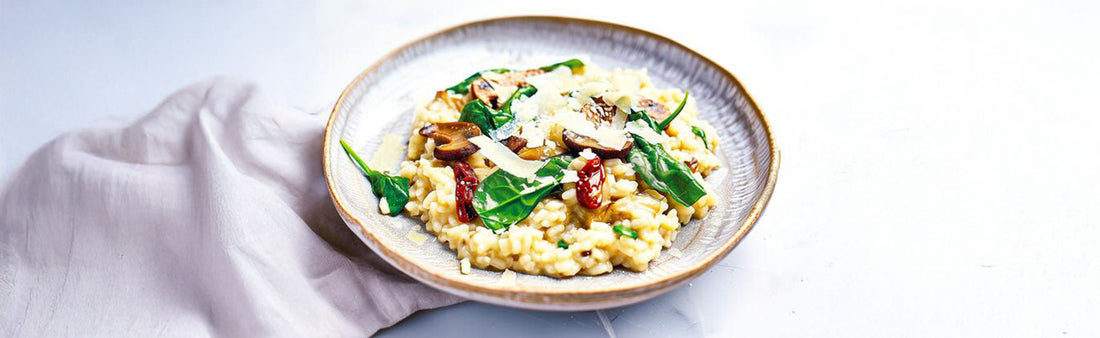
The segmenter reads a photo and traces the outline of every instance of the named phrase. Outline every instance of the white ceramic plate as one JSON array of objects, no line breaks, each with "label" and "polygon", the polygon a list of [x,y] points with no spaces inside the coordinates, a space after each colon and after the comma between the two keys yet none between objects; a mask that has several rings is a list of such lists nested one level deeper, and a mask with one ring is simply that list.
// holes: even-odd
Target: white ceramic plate
[{"label": "white ceramic plate", "polygon": [[[723,258],[748,233],[766,205],[777,179],[779,154],[762,113],[735,77],[712,61],[672,40],[644,31],[610,23],[559,17],[510,17],[463,24],[428,36],[395,50],[360,74],[343,92],[326,127],[323,153],[324,171],[334,203],[349,227],[366,245],[403,272],[434,287],[467,298],[501,305],[544,310],[586,310],[626,305],[655,297],[696,277]],[[718,151],[723,167],[706,178],[720,201],[706,218],[685,225],[672,245],[684,254],[674,258],[665,251],[642,273],[619,269],[602,276],[579,276],[565,279],[519,274],[515,285],[502,285],[499,272],[475,269],[468,275],[461,274],[455,254],[429,234],[429,241],[418,244],[406,237],[411,228],[423,228],[420,221],[409,216],[389,217],[378,213],[378,199],[370,193],[368,182],[343,152],[338,140],[345,139],[366,158],[375,151],[384,135],[393,132],[407,139],[415,104],[478,70],[511,66],[520,68],[584,56],[604,68],[647,68],[656,86],[690,89],[701,116],[714,125],[722,141]]]}]

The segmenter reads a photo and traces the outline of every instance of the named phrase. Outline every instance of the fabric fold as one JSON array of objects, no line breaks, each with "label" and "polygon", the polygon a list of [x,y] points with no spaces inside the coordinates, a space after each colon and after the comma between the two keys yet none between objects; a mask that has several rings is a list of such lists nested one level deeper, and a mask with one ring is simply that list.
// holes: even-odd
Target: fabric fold
[{"label": "fabric fold", "polygon": [[282,107],[265,101],[254,86],[222,78],[190,86],[172,95],[149,114],[126,127],[83,130],[62,135],[37,151],[9,179],[0,197],[0,330],[6,336],[126,335],[245,336],[369,335],[420,309],[439,307],[461,301],[410,279],[380,259],[356,238],[336,213],[326,189],[319,159],[325,116]]}]

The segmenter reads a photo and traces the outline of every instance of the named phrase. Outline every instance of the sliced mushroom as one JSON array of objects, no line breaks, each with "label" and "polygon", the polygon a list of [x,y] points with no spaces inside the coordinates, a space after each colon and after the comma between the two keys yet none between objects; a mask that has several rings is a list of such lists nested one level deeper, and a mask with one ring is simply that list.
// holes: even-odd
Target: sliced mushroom
[{"label": "sliced mushroom", "polygon": [[[610,148],[599,144],[597,140],[576,133],[569,130],[563,130],[562,135],[563,142],[570,150],[579,152],[585,149],[590,149],[596,154],[603,158],[624,158],[633,146],[633,140],[628,138],[628,141],[619,149]],[[610,124],[617,111],[617,107],[606,102],[601,97],[593,98],[594,103],[587,103],[582,106],[581,111],[586,115],[586,119],[596,125],[605,124]]]},{"label": "sliced mushroom", "polygon": [[565,147],[544,145],[539,147],[529,148],[524,148],[516,154],[520,157],[527,160],[542,160],[560,155],[566,151]]},{"label": "sliced mushroom", "polygon": [[510,136],[501,142],[514,153],[518,153],[526,147],[527,142],[528,141],[524,139],[517,136]]},{"label": "sliced mushroom", "polygon": [[484,78],[479,78],[470,84],[470,91],[474,99],[480,100],[490,107],[496,108],[499,100],[499,96],[491,82]]},{"label": "sliced mushroom", "polygon": [[511,136],[502,141],[503,144],[520,157],[527,160],[542,160],[565,153],[566,149],[562,147],[546,145],[538,147],[526,147],[528,140],[515,136]]},{"label": "sliced mushroom", "polygon": [[602,97],[597,97],[592,99],[594,103],[587,103],[582,106],[581,111],[586,115],[586,119],[593,123],[598,125],[602,123],[610,123],[617,112],[617,107],[604,101]]},{"label": "sliced mushroom", "polygon": [[653,121],[659,123],[667,118],[671,113],[668,109],[661,104],[657,102],[650,99],[642,99],[638,101],[638,106],[645,110],[650,117],[651,117]]},{"label": "sliced mushroom", "polygon": [[448,107],[456,111],[461,111],[462,107],[466,104],[466,100],[459,96],[452,95],[449,91],[444,90],[436,92],[435,100],[444,103]]},{"label": "sliced mushroom", "polygon": [[697,159],[693,156],[690,160],[686,161],[684,161],[684,164],[688,167],[689,167],[692,172],[697,172],[699,163]]},{"label": "sliced mushroom", "polygon": [[589,137],[578,134],[568,130],[564,130],[562,136],[564,143],[571,151],[579,152],[589,148],[594,153],[602,158],[608,159],[611,158],[625,158],[633,146],[633,139],[628,138],[626,143],[619,149],[610,148],[602,145],[596,140]]},{"label": "sliced mushroom", "polygon": [[444,122],[440,123],[429,124],[419,130],[419,134],[423,136],[432,138],[437,143],[433,153],[436,159],[452,161],[460,160],[480,150],[476,145],[469,141],[469,139],[482,134],[480,130],[475,124],[466,122]]},{"label": "sliced mushroom", "polygon": [[527,77],[534,76],[545,73],[546,72],[538,69],[528,69],[530,70],[518,71],[511,71],[501,75],[497,82],[503,86],[509,86],[522,87],[527,85],[525,80]]}]

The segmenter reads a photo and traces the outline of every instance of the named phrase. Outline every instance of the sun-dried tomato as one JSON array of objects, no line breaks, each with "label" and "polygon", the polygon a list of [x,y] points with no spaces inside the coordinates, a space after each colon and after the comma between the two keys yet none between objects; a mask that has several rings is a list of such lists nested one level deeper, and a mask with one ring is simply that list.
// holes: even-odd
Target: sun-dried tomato
[{"label": "sun-dried tomato", "polygon": [[478,217],[472,203],[475,192],[479,184],[478,179],[472,168],[468,163],[460,161],[455,161],[452,166],[456,182],[455,189],[456,213],[459,220],[463,222],[469,222]]},{"label": "sun-dried tomato", "polygon": [[601,205],[603,196],[602,193],[602,187],[605,179],[605,175],[602,164],[602,160],[598,157],[591,159],[585,165],[578,173],[579,180],[576,184],[576,194],[578,202],[582,205],[590,209],[596,209]]}]

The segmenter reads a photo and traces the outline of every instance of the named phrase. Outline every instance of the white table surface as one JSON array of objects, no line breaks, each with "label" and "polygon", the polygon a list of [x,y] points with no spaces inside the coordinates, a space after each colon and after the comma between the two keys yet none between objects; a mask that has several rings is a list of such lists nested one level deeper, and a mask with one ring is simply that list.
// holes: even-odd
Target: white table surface
[{"label": "white table surface", "polygon": [[516,14],[551,14],[587,17],[623,23],[667,35],[725,65],[746,84],[771,121],[783,156],[779,184],[770,205],[755,229],[727,259],[689,285],[653,301],[603,312],[545,313],[470,303],[420,313],[385,331],[382,336],[421,336],[479,334],[554,337],[611,336],[1095,336],[1100,334],[1100,121],[1100,1],[881,3],[877,1],[790,1],[702,3],[675,0],[660,4],[582,1],[448,1],[435,4],[395,1],[268,5],[255,3],[159,4],[137,1],[100,4],[2,0],[0,4],[0,178],[7,179],[27,155],[61,132],[87,126],[125,123],[145,113],[176,88],[220,74],[255,81],[271,97],[302,109],[323,110],[361,69],[404,42],[451,25],[479,18]]}]

